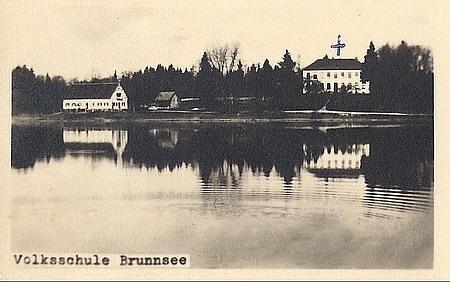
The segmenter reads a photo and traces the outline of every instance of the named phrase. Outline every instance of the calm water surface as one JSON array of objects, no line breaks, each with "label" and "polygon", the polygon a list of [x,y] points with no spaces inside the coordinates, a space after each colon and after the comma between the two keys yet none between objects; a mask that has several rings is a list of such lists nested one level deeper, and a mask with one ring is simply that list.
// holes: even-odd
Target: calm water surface
[{"label": "calm water surface", "polygon": [[13,252],[136,254],[190,254],[193,268],[433,268],[433,128],[425,126],[368,127],[356,128],[310,128],[287,125],[236,125],[196,125],[97,127],[12,126],[11,164],[12,170],[11,243]]}]

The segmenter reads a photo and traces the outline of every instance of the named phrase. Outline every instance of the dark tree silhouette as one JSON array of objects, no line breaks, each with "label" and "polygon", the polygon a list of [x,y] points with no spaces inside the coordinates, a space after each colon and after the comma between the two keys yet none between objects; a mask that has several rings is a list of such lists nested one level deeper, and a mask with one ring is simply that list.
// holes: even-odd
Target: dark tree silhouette
[{"label": "dark tree silhouette", "polygon": [[200,62],[199,69],[196,79],[195,85],[197,96],[202,99],[205,107],[214,107],[215,104],[214,99],[220,96],[223,92],[222,83],[222,74],[210,64],[210,61],[206,52],[204,52]]},{"label": "dark tree silhouette", "polygon": [[279,68],[275,70],[277,88],[276,89],[276,100],[279,109],[283,110],[290,109],[295,109],[298,105],[299,96],[301,93],[303,84],[302,79],[300,75],[294,71],[296,64],[292,59],[290,53],[286,48],[286,52],[283,56],[282,61],[278,62]]},{"label": "dark tree silhouette", "polygon": [[23,67],[17,66],[12,72],[12,115],[28,113],[50,113],[57,112],[61,110],[63,98],[68,88],[64,79],[60,76],[56,76],[52,78],[47,74],[46,76],[35,76],[33,68],[29,69],[24,65]]},{"label": "dark tree silhouette", "polygon": [[397,47],[392,47],[387,44],[383,46],[376,52],[373,43],[370,43],[362,70],[362,77],[364,81],[370,81],[370,86],[372,101],[375,110],[388,111],[396,111],[416,113],[420,112],[425,113],[432,113],[433,109],[433,103],[434,87],[433,60],[429,49],[419,46],[409,46],[406,42],[402,41]]},{"label": "dark tree silhouette", "polygon": [[377,74],[376,71],[379,68],[378,63],[378,54],[375,50],[375,47],[372,41],[369,44],[369,48],[368,48],[365,56],[364,57],[364,62],[362,68],[361,80],[364,82],[370,81],[374,79]]}]

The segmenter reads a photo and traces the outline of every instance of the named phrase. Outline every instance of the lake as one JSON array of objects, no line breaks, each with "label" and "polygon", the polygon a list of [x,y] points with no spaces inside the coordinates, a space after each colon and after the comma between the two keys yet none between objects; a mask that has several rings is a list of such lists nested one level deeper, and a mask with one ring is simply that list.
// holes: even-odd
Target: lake
[{"label": "lake", "polygon": [[387,269],[420,269],[433,267],[434,233],[434,138],[432,125],[318,127],[285,123],[190,124],[168,123],[159,125],[145,124],[82,126],[40,125],[12,125],[11,149],[12,196],[11,201],[11,249],[12,253],[189,254],[191,268]]}]

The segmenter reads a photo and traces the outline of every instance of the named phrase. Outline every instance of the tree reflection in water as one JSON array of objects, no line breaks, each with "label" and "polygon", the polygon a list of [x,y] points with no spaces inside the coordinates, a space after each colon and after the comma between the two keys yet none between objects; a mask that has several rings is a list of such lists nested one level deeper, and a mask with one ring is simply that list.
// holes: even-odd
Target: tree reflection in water
[{"label": "tree reflection in water", "polygon": [[[117,155],[122,158],[122,164],[129,167],[148,168],[155,168],[159,171],[172,170],[185,166],[199,169],[199,177],[204,185],[231,187],[239,186],[243,171],[249,170],[253,174],[268,177],[274,172],[283,179],[286,192],[292,184],[293,178],[298,175],[300,170],[307,169],[322,177],[332,177],[342,173],[349,178],[351,173],[364,174],[367,187],[395,187],[413,189],[429,189],[433,186],[434,146],[433,127],[357,128],[331,129],[326,130],[289,128],[270,124],[241,125],[204,125],[194,127],[169,127],[133,126],[120,129],[102,128],[112,140],[73,142],[64,142],[63,132],[71,129],[48,126],[12,126],[11,166],[16,169],[24,169],[33,167],[36,161],[53,158],[61,158],[74,150],[94,148],[97,154],[90,154],[94,158],[111,158],[117,161]],[[98,146],[110,149],[107,154],[98,154]],[[95,129],[85,127],[86,134]],[[320,165],[327,156],[328,163]],[[332,156],[341,156],[339,160]]]}]

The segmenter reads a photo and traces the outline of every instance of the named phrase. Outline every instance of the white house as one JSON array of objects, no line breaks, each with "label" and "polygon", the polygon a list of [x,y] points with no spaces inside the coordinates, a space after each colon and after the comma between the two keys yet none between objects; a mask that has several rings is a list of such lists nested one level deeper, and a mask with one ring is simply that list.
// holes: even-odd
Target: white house
[{"label": "white house", "polygon": [[[346,93],[352,93],[369,94],[369,82],[362,82],[361,77],[361,73],[362,63],[356,58],[348,59],[332,58],[330,59],[327,55],[321,59],[318,59],[314,62],[303,69],[304,80],[308,84],[315,83],[319,83],[324,91],[335,93],[340,92],[344,85]],[[306,85],[303,92],[306,93],[306,89],[308,85]]]},{"label": "white house", "polygon": [[128,109],[128,99],[126,94],[120,83],[85,83],[81,84],[73,84],[70,90],[63,101],[63,110],[73,110],[77,111],[81,110],[86,111],[109,111],[113,110],[118,111]]}]

